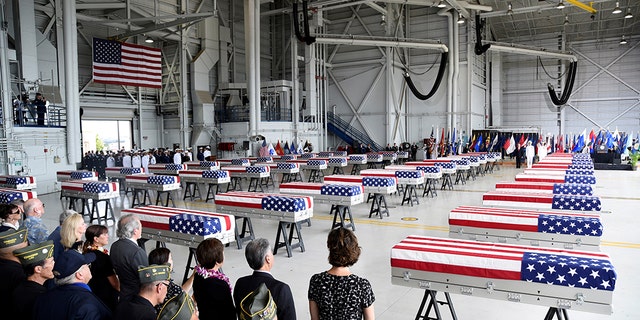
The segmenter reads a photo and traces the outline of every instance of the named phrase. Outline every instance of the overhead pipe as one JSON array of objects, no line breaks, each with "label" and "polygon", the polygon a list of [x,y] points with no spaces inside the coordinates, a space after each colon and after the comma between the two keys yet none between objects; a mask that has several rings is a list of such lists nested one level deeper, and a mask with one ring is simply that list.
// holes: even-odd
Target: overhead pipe
[{"label": "overhead pipe", "polygon": [[[455,55],[451,54],[448,58],[449,58],[449,66],[447,78],[447,94],[446,96],[447,100],[447,104],[446,108],[447,112],[447,123],[450,123],[449,116],[452,112],[453,108],[454,85],[455,71],[458,67],[455,59]],[[444,16],[447,18],[448,32],[448,39],[449,45],[454,52],[457,47],[455,44],[454,29],[454,25],[457,25],[454,20],[453,13],[447,9],[443,9],[436,13],[440,16]]]},{"label": "overhead pipe", "polygon": [[323,35],[315,38],[317,43],[326,44],[356,45],[361,46],[377,46],[384,47],[407,48],[425,49],[432,50],[437,50],[443,52],[448,52],[448,47],[445,45],[436,41],[428,41],[416,39],[409,39],[411,40],[386,37],[377,37],[351,36],[345,37],[338,35]]},{"label": "overhead pipe", "polygon": [[405,70],[403,76],[409,87],[411,91],[415,97],[421,100],[426,100],[433,96],[439,87],[444,74],[445,69],[447,64],[448,56],[448,52],[441,53],[441,58],[440,65],[436,79],[430,92],[426,95],[421,94],[415,86],[408,72]]},{"label": "overhead pipe", "polygon": [[563,105],[567,103],[571,93],[575,80],[576,73],[577,69],[577,62],[572,61],[570,64],[569,69],[567,73],[567,80],[565,83],[565,88],[560,98],[557,97],[554,86],[550,83],[547,84],[548,91],[551,99],[554,104],[558,106]]},{"label": "overhead pipe", "polygon": [[505,52],[509,53],[529,55],[543,57],[554,58],[573,61],[577,61],[577,57],[574,55],[566,52],[551,50],[544,48],[539,48],[520,45],[515,44],[503,43],[493,41],[483,40],[482,43],[485,44],[490,44],[491,46],[488,50],[499,52]]},{"label": "overhead pipe", "polygon": [[474,51],[476,55],[480,55],[486,52],[491,46],[491,44],[482,44],[482,36],[481,34],[483,29],[485,25],[485,20],[481,19],[479,15],[476,15],[476,43],[474,49]]},{"label": "overhead pipe", "polygon": [[304,42],[308,45],[312,45],[315,41],[315,37],[312,37],[310,34],[309,24],[307,12],[308,12],[307,1],[303,1],[303,21],[304,35],[300,32],[299,28],[298,9],[297,2],[293,2],[293,12],[292,12],[294,24],[294,30],[297,37],[299,41]]}]

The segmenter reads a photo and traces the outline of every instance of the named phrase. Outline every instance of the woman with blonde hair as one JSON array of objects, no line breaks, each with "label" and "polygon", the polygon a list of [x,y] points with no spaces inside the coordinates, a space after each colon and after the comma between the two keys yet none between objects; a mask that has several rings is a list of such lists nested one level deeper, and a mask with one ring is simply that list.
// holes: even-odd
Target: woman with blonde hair
[{"label": "woman with blonde hair", "polygon": [[70,249],[81,250],[82,246],[82,238],[87,228],[86,224],[82,215],[78,213],[74,213],[66,218],[63,222],[61,229],[61,243],[66,250]]}]

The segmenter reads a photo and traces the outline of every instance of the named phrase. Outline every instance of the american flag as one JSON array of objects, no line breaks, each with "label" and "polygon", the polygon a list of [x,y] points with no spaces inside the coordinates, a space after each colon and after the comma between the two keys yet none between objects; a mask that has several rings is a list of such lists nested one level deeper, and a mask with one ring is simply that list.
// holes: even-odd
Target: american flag
[{"label": "american flag", "polygon": [[83,190],[84,192],[93,193],[98,193],[111,192],[118,191],[118,185],[117,183],[107,182],[88,182],[83,184]]},{"label": "american flag", "polygon": [[292,169],[299,168],[299,164],[295,163],[292,163],[281,162],[277,163],[277,169]]},{"label": "american flag", "polygon": [[170,230],[176,232],[205,236],[218,233],[222,231],[222,227],[220,222],[220,218],[184,213],[170,217],[169,222]]},{"label": "american flag", "polygon": [[147,183],[152,184],[170,184],[179,183],[179,177],[174,176],[160,175],[152,175],[154,176],[149,176],[147,179]]},{"label": "american flag", "polygon": [[441,167],[439,166],[418,166],[417,165],[416,170],[420,170],[426,173],[437,173],[441,172]]},{"label": "american flag", "polygon": [[261,199],[261,203],[262,209],[267,210],[273,211],[294,212],[306,210],[308,207],[308,202],[302,198],[282,196],[266,196]]},{"label": "american flag", "polygon": [[394,186],[397,184],[396,183],[395,179],[391,178],[379,177],[363,177],[362,180],[362,185],[364,186],[383,187]]},{"label": "american flag", "polygon": [[7,204],[15,200],[20,199],[26,200],[27,199],[23,199],[23,197],[21,193],[17,192],[0,192],[0,203]]},{"label": "american flag", "polygon": [[207,178],[222,178],[229,177],[229,172],[225,170],[208,170],[210,171],[204,170],[206,171],[202,171],[202,177]]},{"label": "american flag", "polygon": [[347,163],[347,159],[344,157],[330,157],[328,161],[329,161],[330,164],[345,164]]},{"label": "american flag", "polygon": [[599,198],[600,197],[586,196],[556,195],[554,195],[552,202],[552,209],[567,210],[594,211],[601,211],[601,202]]},{"label": "american flag", "polygon": [[367,156],[363,155],[350,155],[349,157],[349,161],[356,162],[364,162],[366,163]]},{"label": "american flag", "polygon": [[566,183],[562,184],[553,184],[553,194],[574,195],[586,195],[590,196],[593,195],[593,189],[591,185],[585,184],[571,184]]},{"label": "american flag", "polygon": [[160,88],[162,84],[162,76],[161,53],[159,49],[109,40],[93,38],[93,81],[99,83]]},{"label": "american flag", "polygon": [[360,194],[363,194],[363,187],[358,185],[340,184],[328,184],[322,186],[320,190],[320,194],[324,195],[341,196],[352,196]]},{"label": "american flag", "polygon": [[583,175],[565,175],[564,183],[588,184],[595,184],[596,180],[595,176]]},{"label": "american flag", "polygon": [[121,168],[120,173],[126,175],[143,173],[143,169],[142,168],[138,168],[126,167],[125,168]]},{"label": "american flag", "polygon": [[13,176],[15,177],[8,177],[6,180],[6,184],[13,185],[27,184],[27,177]]},{"label": "american flag", "polygon": [[266,166],[248,166],[250,167],[246,167],[246,172],[249,173],[269,173],[270,171],[270,167]]},{"label": "american flag", "polygon": [[556,249],[521,246],[429,237],[409,236],[391,249],[391,266],[393,267],[440,273],[464,275],[477,277],[540,283],[549,285],[582,288],[593,290],[614,291],[617,275],[607,255],[595,252],[569,251],[564,251]]},{"label": "american flag", "polygon": [[96,177],[96,173],[91,171],[74,171],[70,173],[70,178],[76,180],[76,179],[80,179],[91,178]]}]

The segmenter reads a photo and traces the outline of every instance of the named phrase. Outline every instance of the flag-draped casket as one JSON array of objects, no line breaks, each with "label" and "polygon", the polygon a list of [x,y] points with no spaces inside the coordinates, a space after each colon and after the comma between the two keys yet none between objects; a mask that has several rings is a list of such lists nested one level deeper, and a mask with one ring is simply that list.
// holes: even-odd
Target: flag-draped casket
[{"label": "flag-draped casket", "polygon": [[602,253],[473,241],[421,236],[409,236],[391,248],[392,284],[484,297],[488,298],[606,314],[612,314],[612,294],[616,284],[617,275],[608,255]]}]

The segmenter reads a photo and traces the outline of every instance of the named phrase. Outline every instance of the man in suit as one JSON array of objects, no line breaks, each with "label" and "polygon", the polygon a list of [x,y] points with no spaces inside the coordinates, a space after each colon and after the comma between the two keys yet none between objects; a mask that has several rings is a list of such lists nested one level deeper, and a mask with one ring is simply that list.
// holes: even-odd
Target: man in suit
[{"label": "man in suit", "polygon": [[139,218],[134,214],[129,214],[121,217],[118,222],[117,235],[119,239],[111,245],[111,260],[116,273],[120,281],[120,301],[129,300],[139,293],[140,289],[140,282],[138,272],[138,268],[148,266],[148,258],[144,249],[137,245],[137,241],[141,236],[141,224]]},{"label": "man in suit", "polygon": [[[250,293],[259,287],[261,283],[264,283],[271,293],[277,307],[277,320],[296,320],[295,306],[292,293],[290,287],[285,283],[275,279],[270,272],[273,266],[274,258],[271,247],[267,239],[259,238],[248,243],[245,250],[245,256],[249,265],[254,271],[252,275],[246,276],[238,279],[234,287],[233,294],[234,301],[236,306],[240,306],[243,299]],[[240,308],[236,309],[240,312]]]}]

